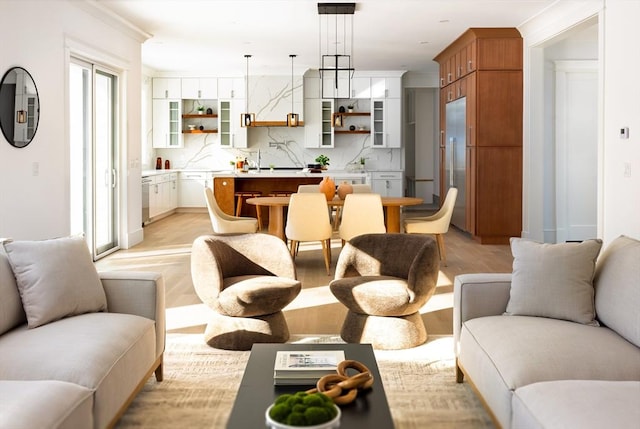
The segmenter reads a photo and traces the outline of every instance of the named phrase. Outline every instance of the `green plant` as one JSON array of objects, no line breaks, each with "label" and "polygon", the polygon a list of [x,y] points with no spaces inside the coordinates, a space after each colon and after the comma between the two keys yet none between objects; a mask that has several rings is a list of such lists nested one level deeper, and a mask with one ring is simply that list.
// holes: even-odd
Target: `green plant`
[{"label": "green plant", "polygon": [[325,155],[322,154],[315,158],[315,161],[323,166],[330,165],[329,161],[330,161],[329,157],[328,157]]},{"label": "green plant", "polygon": [[365,165],[366,158],[362,157],[360,159],[360,163],[361,165]]},{"label": "green plant", "polygon": [[314,393],[298,392],[293,394],[283,394],[277,397],[269,413],[270,418],[280,423],[292,426],[309,426],[318,425],[330,421],[338,414],[332,399],[322,393]]},{"label": "green plant", "polygon": [[203,112],[205,109],[205,107],[203,106],[198,106],[197,109],[198,111]]}]

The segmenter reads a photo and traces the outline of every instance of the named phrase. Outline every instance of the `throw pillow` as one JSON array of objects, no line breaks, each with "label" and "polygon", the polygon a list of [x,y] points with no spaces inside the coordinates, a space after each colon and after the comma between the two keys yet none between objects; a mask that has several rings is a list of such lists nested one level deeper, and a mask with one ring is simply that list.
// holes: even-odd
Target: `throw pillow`
[{"label": "throw pillow", "polygon": [[19,241],[5,242],[4,246],[15,277],[27,318],[28,328],[34,328],[68,316],[106,310],[107,306],[105,293],[85,241],[82,237],[69,237],[38,241]]},{"label": "throw pillow", "polygon": [[595,319],[594,291],[593,282],[596,260],[603,242],[597,238],[578,243],[543,244],[520,238],[511,238],[511,247],[514,258],[510,297],[505,314],[547,317],[572,321],[585,324],[598,325]]}]

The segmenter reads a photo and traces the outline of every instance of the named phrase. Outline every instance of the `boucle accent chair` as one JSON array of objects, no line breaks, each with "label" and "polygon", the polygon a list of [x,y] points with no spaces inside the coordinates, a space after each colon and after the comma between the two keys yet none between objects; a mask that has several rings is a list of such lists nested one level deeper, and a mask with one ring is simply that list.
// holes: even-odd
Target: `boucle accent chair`
[{"label": "boucle accent chair", "polygon": [[439,253],[433,237],[422,235],[394,234],[365,234],[352,238],[341,251],[337,265],[334,279],[330,284],[330,289],[337,299],[349,309],[341,330],[341,336],[347,343],[370,343],[376,349],[401,349],[414,347],[424,343],[427,339],[427,332],[419,310],[432,296],[436,287],[439,269]]},{"label": "boucle accent chair", "polygon": [[225,234],[200,236],[192,243],[191,268],[194,287],[200,299],[214,311],[205,331],[205,342],[212,347],[231,350],[249,350],[254,343],[283,343],[289,339],[289,331],[282,309],[298,295],[301,289],[301,283],[296,280],[296,272],[294,263],[286,245],[282,240],[272,235],[246,233],[248,234]]}]

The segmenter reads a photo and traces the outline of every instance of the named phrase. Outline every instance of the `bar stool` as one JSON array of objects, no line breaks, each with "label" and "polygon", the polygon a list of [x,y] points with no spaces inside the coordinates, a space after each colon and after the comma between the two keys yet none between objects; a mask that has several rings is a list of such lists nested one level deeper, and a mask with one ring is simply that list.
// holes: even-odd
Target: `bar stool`
[{"label": "bar stool", "polygon": [[[246,198],[262,197],[262,191],[239,191],[234,194],[237,199],[236,211],[235,216],[241,216],[243,200]],[[261,209],[259,205],[255,205],[257,218],[258,222],[258,230],[262,229],[262,225]]]}]

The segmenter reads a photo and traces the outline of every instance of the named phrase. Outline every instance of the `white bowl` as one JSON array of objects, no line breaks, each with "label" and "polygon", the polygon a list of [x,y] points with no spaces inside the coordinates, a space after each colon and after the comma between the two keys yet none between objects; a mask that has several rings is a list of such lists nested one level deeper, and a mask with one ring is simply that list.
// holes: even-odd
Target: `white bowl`
[{"label": "white bowl", "polygon": [[273,404],[266,409],[265,415],[267,427],[274,429],[298,429],[302,428],[307,429],[331,429],[338,428],[340,425],[341,411],[339,407],[335,405],[337,412],[337,414],[334,419],[319,425],[307,426],[292,426],[277,422],[270,418],[269,413],[270,410],[273,406]]}]

